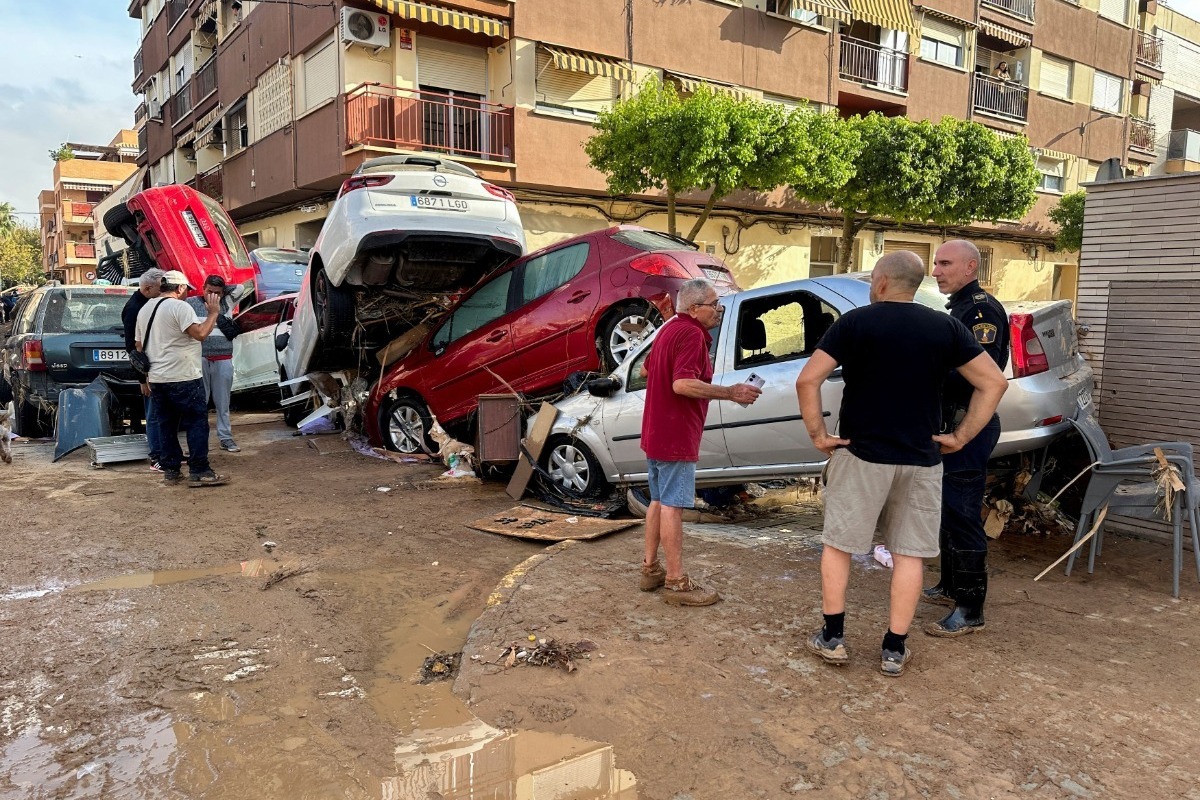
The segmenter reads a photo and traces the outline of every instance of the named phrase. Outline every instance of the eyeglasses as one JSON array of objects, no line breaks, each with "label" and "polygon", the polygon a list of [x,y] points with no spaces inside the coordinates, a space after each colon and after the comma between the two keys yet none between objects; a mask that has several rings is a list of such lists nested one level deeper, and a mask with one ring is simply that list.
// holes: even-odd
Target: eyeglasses
[{"label": "eyeglasses", "polygon": [[694,303],[693,306],[705,306],[717,310],[721,307],[719,299],[708,303]]}]

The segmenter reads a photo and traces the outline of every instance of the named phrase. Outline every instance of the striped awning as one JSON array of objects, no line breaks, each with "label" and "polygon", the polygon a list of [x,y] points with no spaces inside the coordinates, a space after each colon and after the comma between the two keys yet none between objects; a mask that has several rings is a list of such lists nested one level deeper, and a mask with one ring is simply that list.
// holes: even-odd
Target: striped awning
[{"label": "striped awning", "polygon": [[886,28],[906,32],[912,38],[919,39],[920,31],[913,14],[913,7],[909,0],[848,0],[853,18]]},{"label": "striped awning", "polygon": [[84,181],[75,180],[71,181],[62,181],[61,188],[65,190],[84,191],[111,190],[116,182]]},{"label": "striped awning", "polygon": [[206,0],[199,8],[195,16],[202,23],[209,19],[216,19],[218,15],[219,0]]},{"label": "striped awning", "polygon": [[944,20],[958,26],[971,29],[975,29],[979,26],[973,22],[933,8],[918,5],[916,8],[924,15]]},{"label": "striped awning", "polygon": [[1026,47],[1030,45],[1031,41],[1031,37],[1024,33],[985,19],[981,19],[979,23],[981,29],[988,34],[1017,47]]},{"label": "striped awning", "polygon": [[192,128],[178,136],[177,143],[179,147],[188,147],[192,145],[196,138],[195,128]]},{"label": "striped awning", "polygon": [[508,23],[499,19],[457,11],[427,4],[402,0],[370,0],[378,7],[398,17],[506,39],[510,36]]},{"label": "striped awning", "polygon": [[1067,153],[1046,148],[1032,147],[1031,149],[1036,155],[1065,162],[1077,157]]},{"label": "striped awning", "polygon": [[848,25],[852,23],[852,12],[848,0],[792,0],[792,7],[797,9],[806,10],[823,17],[840,20]]},{"label": "striped awning", "polygon": [[223,106],[219,104],[199,118],[194,126],[197,130],[202,131],[213,126],[223,116]]},{"label": "striped awning", "polygon": [[712,90],[718,93],[726,94],[738,99],[752,98],[756,95],[749,89],[676,72],[668,71],[666,76],[678,83],[681,91],[688,93],[694,93],[701,84],[706,85]]},{"label": "striped awning", "polygon": [[541,47],[549,54],[556,69],[618,79],[618,80],[632,82],[636,76],[631,68],[614,57],[590,54],[557,46],[542,44]]}]

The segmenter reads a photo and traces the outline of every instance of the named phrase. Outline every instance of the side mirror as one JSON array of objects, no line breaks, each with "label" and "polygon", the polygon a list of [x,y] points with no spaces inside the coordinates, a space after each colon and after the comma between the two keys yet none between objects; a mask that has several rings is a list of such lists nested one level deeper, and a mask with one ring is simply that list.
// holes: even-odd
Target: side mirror
[{"label": "side mirror", "polygon": [[281,352],[285,350],[290,340],[290,331],[282,333],[276,335],[275,340],[275,347],[278,352]]},{"label": "side mirror", "polygon": [[596,397],[610,397],[622,388],[622,382],[619,377],[613,376],[591,380],[585,384],[585,386],[589,394]]}]

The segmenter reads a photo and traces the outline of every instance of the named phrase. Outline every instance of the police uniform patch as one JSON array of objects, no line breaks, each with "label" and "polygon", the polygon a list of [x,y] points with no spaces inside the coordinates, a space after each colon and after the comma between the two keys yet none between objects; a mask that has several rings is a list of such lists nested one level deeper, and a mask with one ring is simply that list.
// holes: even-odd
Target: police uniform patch
[{"label": "police uniform patch", "polygon": [[983,292],[973,294],[972,298],[975,303],[985,303],[987,300],[987,294]]},{"label": "police uniform patch", "polygon": [[998,330],[997,326],[989,323],[979,323],[972,326],[972,331],[978,343],[984,345],[989,345],[996,341]]}]

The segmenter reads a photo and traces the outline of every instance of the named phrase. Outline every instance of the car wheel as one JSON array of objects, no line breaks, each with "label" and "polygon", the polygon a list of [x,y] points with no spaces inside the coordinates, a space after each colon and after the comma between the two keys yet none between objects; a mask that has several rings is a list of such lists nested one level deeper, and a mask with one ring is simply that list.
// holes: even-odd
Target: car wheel
[{"label": "car wheel", "polygon": [[638,303],[622,305],[608,315],[598,332],[597,343],[601,360],[607,371],[612,371],[624,361],[663,322],[661,314],[653,307]]},{"label": "car wheel", "polygon": [[383,413],[380,426],[385,446],[389,450],[409,454],[421,453],[427,451],[436,454],[438,447],[429,436],[432,425],[432,419],[424,403],[412,396],[399,396]]},{"label": "car wheel", "polygon": [[598,499],[608,494],[610,487],[597,460],[588,447],[578,439],[562,434],[551,437],[546,443],[541,459],[543,468],[549,476],[555,488],[574,498]]},{"label": "car wheel", "polygon": [[102,220],[105,230],[112,236],[121,238],[131,247],[137,243],[138,239],[134,217],[126,203],[120,203],[105,212]]},{"label": "car wheel", "polygon": [[18,397],[14,402],[16,416],[13,422],[13,432],[20,436],[28,438],[40,438],[46,436],[47,428],[43,422],[37,407],[25,401],[24,397]]},{"label": "car wheel", "polygon": [[344,287],[333,285],[323,267],[317,270],[314,278],[313,295],[314,311],[317,318],[320,342],[323,346],[338,348],[348,346],[355,322],[355,316],[353,292]]}]

